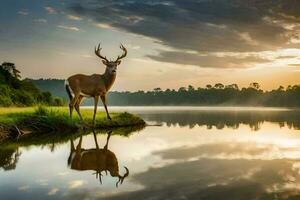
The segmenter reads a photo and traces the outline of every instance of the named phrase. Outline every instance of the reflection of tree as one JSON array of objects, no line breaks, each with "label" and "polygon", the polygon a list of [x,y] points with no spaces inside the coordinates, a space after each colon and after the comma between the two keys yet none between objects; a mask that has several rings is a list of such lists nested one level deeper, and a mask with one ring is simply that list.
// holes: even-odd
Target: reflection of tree
[{"label": "reflection of tree", "polygon": [[140,114],[144,119],[151,121],[155,121],[159,123],[166,123],[167,126],[172,126],[178,125],[181,127],[187,126],[191,128],[195,127],[196,125],[201,126],[206,126],[208,130],[214,127],[218,129],[229,128],[235,129],[239,128],[240,124],[244,124],[249,126],[251,130],[255,131],[259,130],[261,126],[265,121],[269,122],[278,123],[279,126],[282,127],[286,126],[291,129],[300,129],[300,123],[298,119],[300,118],[300,111],[249,111],[245,112],[241,111],[192,111],[189,112],[185,111],[175,111],[173,112],[152,113]]},{"label": "reflection of tree", "polygon": [[18,149],[4,148],[0,148],[0,168],[3,168],[5,170],[11,170],[15,169],[18,161],[21,154]]}]

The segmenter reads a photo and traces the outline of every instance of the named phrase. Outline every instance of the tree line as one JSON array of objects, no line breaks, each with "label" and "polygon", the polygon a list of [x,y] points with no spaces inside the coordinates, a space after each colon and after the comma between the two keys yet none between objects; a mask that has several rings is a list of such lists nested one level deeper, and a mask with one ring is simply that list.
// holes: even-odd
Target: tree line
[{"label": "tree line", "polygon": [[37,104],[41,104],[58,106],[64,103],[62,98],[54,97],[52,96],[51,92],[47,91],[42,91],[36,87],[36,85],[32,83],[32,81],[28,79],[21,79],[21,73],[16,67],[14,63],[4,62],[0,65],[0,106],[29,106]]},{"label": "tree line", "polygon": [[274,90],[268,91],[264,91],[260,89],[260,85],[255,82],[249,85],[249,87],[244,87],[240,89],[237,84],[225,85],[218,83],[214,85],[208,85],[204,88],[200,87],[196,88],[190,85],[187,87],[181,87],[177,90],[171,89],[162,90],[161,88],[154,88],[153,91],[121,92],[111,92],[109,98],[110,104],[117,105],[203,105],[201,106],[211,105],[249,106],[263,106],[286,107],[300,107],[300,85],[289,86],[285,88],[281,86]]},{"label": "tree line", "polygon": [[[182,105],[205,106],[257,106],[292,107],[300,107],[300,85],[294,85],[286,87],[280,86],[276,89],[268,91],[263,91],[260,87],[260,83],[253,82],[247,87],[243,87],[241,88],[236,84],[225,85],[221,83],[217,83],[213,85],[208,84],[204,87],[200,87],[196,88],[190,85],[186,87],[181,87],[177,89],[167,89],[163,90],[160,88],[155,88],[151,91],[142,91],[142,90],[134,92],[125,91],[121,92],[115,91],[110,92],[108,96],[108,101],[109,105],[124,106],[135,106],[168,105]],[[41,79],[37,80],[32,80],[41,90],[49,91],[54,95],[67,99],[64,87],[64,80],[52,79]],[[92,105],[92,101],[85,101],[85,105]]]}]

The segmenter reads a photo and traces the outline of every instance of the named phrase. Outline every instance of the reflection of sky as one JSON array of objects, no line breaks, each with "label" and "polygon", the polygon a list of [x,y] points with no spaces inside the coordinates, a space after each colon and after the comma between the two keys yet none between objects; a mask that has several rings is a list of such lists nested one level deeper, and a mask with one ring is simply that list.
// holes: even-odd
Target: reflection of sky
[{"label": "reflection of sky", "polygon": [[[243,198],[246,193],[251,193],[250,197],[257,195],[272,195],[277,192],[291,195],[290,191],[298,191],[300,164],[300,142],[299,131],[285,127],[279,128],[278,124],[265,122],[260,129],[254,132],[246,125],[240,125],[238,129],[224,128],[220,130],[215,128],[209,129],[197,126],[193,128],[174,126],[169,127],[165,126],[159,127],[152,126],[132,135],[128,138],[114,135],[110,138],[109,149],[117,155],[121,175],[125,172],[123,166],[127,166],[130,171],[130,175],[119,188],[114,187],[117,179],[105,175],[102,179],[103,185],[99,183],[92,171],[79,172],[68,168],[67,164],[70,148],[70,142],[56,146],[53,153],[46,147],[42,148],[35,146],[20,148],[21,154],[19,161],[15,170],[7,171],[0,170],[0,194],[4,197],[22,197],[22,199],[41,198],[67,199],[72,198],[78,199],[102,197],[118,198],[127,199],[153,197],[160,199],[165,199],[168,191],[172,193],[170,197],[175,199],[179,195],[187,198],[194,199],[201,194],[208,199],[217,199],[216,194],[228,194],[228,198],[236,192],[236,199]],[[86,149],[95,147],[92,134],[83,137],[82,147]],[[98,141],[101,148],[105,145],[106,135],[98,135]],[[77,138],[75,145],[79,142]]]}]

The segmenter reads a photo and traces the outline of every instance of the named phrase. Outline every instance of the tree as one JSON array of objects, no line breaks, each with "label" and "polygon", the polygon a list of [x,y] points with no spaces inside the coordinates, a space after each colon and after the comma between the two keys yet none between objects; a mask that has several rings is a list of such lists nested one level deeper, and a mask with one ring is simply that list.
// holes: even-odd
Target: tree
[{"label": "tree", "polygon": [[216,83],[214,87],[217,89],[224,89],[224,85],[221,83]]},{"label": "tree", "polygon": [[37,86],[33,84],[32,80],[27,79],[21,80],[20,71],[16,69],[16,67],[14,63],[7,62],[3,62],[0,66],[0,106],[12,106],[10,105],[19,106],[28,106],[33,105],[37,103],[44,103],[49,105],[53,105],[53,104],[57,105],[63,103],[57,99],[54,103],[52,94],[48,92],[42,92]]},{"label": "tree", "polygon": [[188,86],[188,91],[194,91],[195,90],[193,86],[191,85]]},{"label": "tree", "polygon": [[284,91],[284,87],[282,86],[278,86],[280,87],[276,90],[280,91]]},{"label": "tree", "polygon": [[206,86],[207,89],[211,89],[212,87],[212,85],[208,84]]},{"label": "tree", "polygon": [[180,87],[178,90],[178,92],[186,92],[187,91],[185,87]]},{"label": "tree", "polygon": [[153,89],[155,93],[156,92],[161,92],[162,91],[160,87],[155,88]]},{"label": "tree", "polygon": [[260,89],[260,87],[259,83],[255,82],[250,83],[250,86],[248,87],[258,90]]},{"label": "tree", "polygon": [[4,62],[2,63],[2,67],[5,71],[6,70],[15,78],[19,79],[21,78],[20,73],[20,71],[16,69],[15,65],[14,63]]},{"label": "tree", "polygon": [[237,84],[231,84],[229,85],[228,85],[224,88],[236,89],[234,90],[239,90],[239,88]]}]

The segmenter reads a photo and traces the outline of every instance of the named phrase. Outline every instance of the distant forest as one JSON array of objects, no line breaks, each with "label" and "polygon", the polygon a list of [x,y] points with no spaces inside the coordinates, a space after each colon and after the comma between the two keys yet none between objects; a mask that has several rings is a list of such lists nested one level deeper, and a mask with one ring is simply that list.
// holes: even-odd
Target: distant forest
[{"label": "distant forest", "polygon": [[[300,85],[289,86],[286,88],[280,86],[276,89],[269,91],[264,91],[260,89],[259,83],[252,82],[248,87],[239,88],[237,84],[224,85],[221,83],[217,83],[214,85],[208,85],[204,88],[200,87],[196,88],[190,85],[187,87],[181,87],[177,90],[171,89],[162,90],[161,88],[154,88],[152,91],[122,92],[113,91],[109,93],[108,100],[108,105],[123,106],[137,106],[170,105],[180,105],[205,106],[209,105],[218,106],[261,106],[284,107],[300,107]],[[31,80],[37,87],[44,91],[48,91],[57,96],[67,99],[67,95],[64,88],[64,80],[52,79],[40,79],[38,80]],[[91,101],[85,101],[85,105],[91,105]]]},{"label": "distant forest", "polygon": [[51,93],[46,91],[42,91],[39,89],[28,79],[21,80],[20,71],[16,67],[14,63],[5,62],[0,65],[0,106],[28,106],[37,104],[54,105],[56,106],[63,105],[63,99],[61,98],[53,97]]}]

